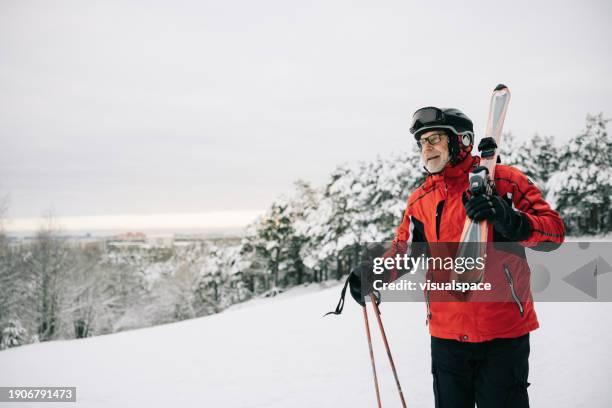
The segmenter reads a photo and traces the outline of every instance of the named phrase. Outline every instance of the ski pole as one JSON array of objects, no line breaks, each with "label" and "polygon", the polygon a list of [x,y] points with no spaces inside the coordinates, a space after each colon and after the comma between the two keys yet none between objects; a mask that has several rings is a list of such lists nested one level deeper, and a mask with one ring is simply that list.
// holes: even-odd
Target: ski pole
[{"label": "ski pole", "polygon": [[380,311],[375,297],[373,294],[370,294],[371,302],[375,311],[376,316],[383,340],[393,373],[403,408],[407,408],[404,398],[402,390],[392,356],[383,325],[380,315]]},{"label": "ski pole", "polygon": [[368,342],[369,350],[371,361],[375,388],[378,406],[378,408],[381,408],[381,402],[378,382],[376,369],[371,337],[368,320],[368,316],[366,307],[364,304],[363,309],[363,315],[365,324],[365,328]]}]

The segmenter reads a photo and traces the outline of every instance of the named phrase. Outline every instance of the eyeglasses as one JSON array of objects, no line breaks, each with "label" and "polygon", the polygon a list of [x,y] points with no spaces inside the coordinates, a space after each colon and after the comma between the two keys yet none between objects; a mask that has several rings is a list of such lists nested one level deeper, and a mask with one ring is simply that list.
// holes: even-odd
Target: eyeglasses
[{"label": "eyeglasses", "polygon": [[443,133],[437,133],[431,135],[427,137],[423,137],[419,140],[417,142],[419,149],[422,149],[424,142],[432,146],[437,144],[441,141],[443,137],[447,136]]}]

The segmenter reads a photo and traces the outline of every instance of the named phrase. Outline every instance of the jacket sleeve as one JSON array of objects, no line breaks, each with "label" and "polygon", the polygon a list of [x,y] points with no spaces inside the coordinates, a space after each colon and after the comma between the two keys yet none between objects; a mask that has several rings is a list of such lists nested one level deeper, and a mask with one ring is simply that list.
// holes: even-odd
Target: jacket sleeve
[{"label": "jacket sleeve", "polygon": [[[403,216],[402,221],[396,232],[396,235],[391,246],[383,256],[385,258],[395,257],[398,255],[403,256],[406,254],[411,257],[417,257],[428,250],[427,245],[427,240],[425,236],[423,223],[415,217],[413,213],[410,198]],[[410,271],[407,270],[400,270],[392,269],[387,277],[383,280],[390,283]]]},{"label": "jacket sleeve", "polygon": [[509,183],[509,187],[512,192],[512,201],[516,210],[520,212],[524,222],[528,223],[530,232],[527,238],[520,242],[521,245],[537,250],[551,250],[555,249],[564,241],[565,233],[565,227],[563,221],[557,212],[552,209],[549,204],[545,201],[539,188],[522,172],[512,167],[507,167],[509,170],[508,177],[496,178],[496,183]]}]

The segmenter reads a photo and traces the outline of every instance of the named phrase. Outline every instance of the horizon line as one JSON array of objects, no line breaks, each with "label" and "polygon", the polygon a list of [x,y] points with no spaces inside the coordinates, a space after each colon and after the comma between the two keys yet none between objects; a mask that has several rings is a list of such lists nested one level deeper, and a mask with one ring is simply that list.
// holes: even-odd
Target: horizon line
[{"label": "horizon line", "polygon": [[222,211],[215,211],[191,213],[126,214],[89,215],[85,216],[47,216],[24,218],[5,218],[4,228],[6,232],[26,232],[39,230],[50,226],[61,230],[70,231],[76,230],[80,231],[89,229],[96,230],[181,229],[212,229],[245,227],[256,220],[265,211],[259,210],[226,210]]}]

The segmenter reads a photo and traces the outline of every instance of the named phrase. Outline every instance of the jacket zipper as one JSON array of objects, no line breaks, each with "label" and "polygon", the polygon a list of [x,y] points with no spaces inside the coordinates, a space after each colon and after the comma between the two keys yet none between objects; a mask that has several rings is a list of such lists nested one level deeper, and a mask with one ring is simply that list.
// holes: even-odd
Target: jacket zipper
[{"label": "jacket zipper", "polygon": [[442,200],[437,204],[436,209],[436,238],[439,242],[440,238],[440,230],[442,214],[444,209],[445,201],[446,200]]},{"label": "jacket zipper", "polygon": [[503,267],[511,292],[511,294],[517,306],[518,306],[521,317],[523,317],[524,313],[524,309],[522,304],[515,291],[513,280],[513,278],[507,265],[503,263]]}]

